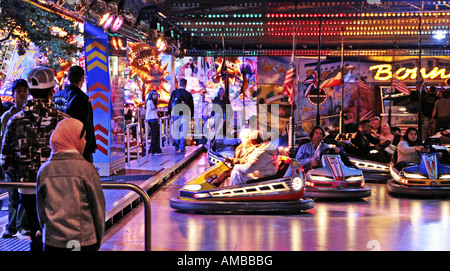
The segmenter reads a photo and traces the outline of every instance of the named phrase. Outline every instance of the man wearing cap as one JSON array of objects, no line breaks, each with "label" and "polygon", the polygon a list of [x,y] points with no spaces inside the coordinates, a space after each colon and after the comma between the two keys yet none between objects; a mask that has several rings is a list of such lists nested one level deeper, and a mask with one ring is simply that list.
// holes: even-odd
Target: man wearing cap
[{"label": "man wearing cap", "polygon": [[74,65],[68,71],[68,77],[70,84],[64,89],[56,93],[53,97],[53,101],[56,108],[60,111],[66,113],[72,117],[78,119],[84,124],[86,131],[86,146],[83,153],[83,157],[88,161],[92,163],[93,161],[92,155],[95,151],[97,147],[94,131],[93,116],[93,111],[91,103],[87,94],[82,91],[81,88],[85,80],[85,73],[82,67]]},{"label": "man wearing cap", "polygon": [[[34,99],[27,101],[22,110],[10,118],[6,128],[1,151],[2,168],[8,176],[12,182],[36,182],[37,173],[40,167],[49,158],[51,150],[49,144],[49,139],[58,122],[63,119],[69,117],[67,114],[60,112],[55,108],[51,99],[54,92],[55,81],[53,72],[49,68],[43,67],[37,67],[28,74],[27,80],[29,88],[29,92]],[[36,188],[20,188],[19,192],[28,217],[31,237],[30,250],[35,251],[43,249],[42,239],[40,235],[41,230],[37,214],[36,199]]]}]

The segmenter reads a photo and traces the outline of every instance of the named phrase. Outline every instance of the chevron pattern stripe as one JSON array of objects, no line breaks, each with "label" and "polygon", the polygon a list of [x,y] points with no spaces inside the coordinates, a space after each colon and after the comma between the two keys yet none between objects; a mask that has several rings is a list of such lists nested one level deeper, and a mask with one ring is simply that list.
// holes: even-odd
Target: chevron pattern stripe
[{"label": "chevron pattern stripe", "polygon": [[110,135],[109,130],[111,125],[110,123],[111,115],[110,101],[111,97],[108,65],[108,37],[102,32],[96,32],[95,26],[90,26],[86,32],[85,30],[85,46],[86,66],[88,82],[87,83],[88,91],[94,114],[94,130],[97,143],[97,150],[94,154],[94,161],[102,163],[110,163],[108,153],[110,149]]}]

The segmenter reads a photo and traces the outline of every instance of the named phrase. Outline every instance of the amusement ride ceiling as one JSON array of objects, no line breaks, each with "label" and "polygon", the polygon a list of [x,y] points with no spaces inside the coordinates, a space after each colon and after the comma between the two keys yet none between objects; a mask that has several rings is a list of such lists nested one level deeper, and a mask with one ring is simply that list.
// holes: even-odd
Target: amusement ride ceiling
[{"label": "amusement ride ceiling", "polygon": [[79,19],[99,20],[104,12],[112,10],[126,18],[122,32],[130,36],[137,31],[144,34],[148,39],[155,39],[155,35],[163,35],[169,39],[174,39],[192,54],[201,54],[200,51],[220,52],[224,48],[228,51],[242,52],[249,50],[256,55],[266,54],[262,51],[277,51],[279,55],[289,55],[295,42],[295,48],[303,55],[316,55],[320,44],[321,50],[329,50],[330,54],[340,54],[341,43],[347,54],[353,55],[360,54],[359,49],[379,55],[392,55],[394,50],[400,55],[417,55],[419,45],[427,54],[448,55],[450,51],[449,41],[446,35],[450,34],[450,1],[395,1],[373,0],[335,1],[331,0],[311,1],[287,1],[265,0],[260,1],[210,0],[82,0],[27,0],[53,9],[62,7],[67,10],[75,10]]},{"label": "amusement ride ceiling", "polygon": [[450,1],[246,1],[242,2],[226,0],[215,1],[205,0],[186,0],[182,2],[174,0],[166,0],[155,4],[161,13],[197,36],[196,47],[200,49],[222,49],[222,36],[226,48],[240,49],[244,48],[263,49],[293,49],[293,33],[296,33],[297,49],[317,49],[320,35],[322,48],[336,49],[341,46],[342,40],[347,47],[372,49],[397,47],[402,48],[417,48],[419,39],[419,27],[421,31],[421,48],[444,48],[448,47],[448,41],[445,37],[449,30],[450,10]]}]

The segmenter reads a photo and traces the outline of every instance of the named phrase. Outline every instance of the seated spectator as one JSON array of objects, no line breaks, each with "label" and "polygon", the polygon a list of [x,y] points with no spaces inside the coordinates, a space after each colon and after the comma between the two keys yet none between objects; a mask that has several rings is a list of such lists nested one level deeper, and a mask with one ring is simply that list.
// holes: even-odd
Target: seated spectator
[{"label": "seated spectator", "polygon": [[440,131],[449,129],[450,127],[450,90],[445,90],[443,93],[442,99],[437,100],[434,106],[432,113],[432,123],[435,125],[434,129],[435,127],[434,133],[440,132]]},{"label": "seated spectator", "polygon": [[402,138],[397,147],[397,161],[395,166],[399,171],[405,167],[409,165],[409,163],[419,163],[420,159],[418,152],[419,153],[431,151],[420,144],[421,143],[418,137],[418,130],[413,127],[409,127],[405,132]]},{"label": "seated spectator", "polygon": [[325,135],[325,139],[336,139],[336,138],[338,135],[340,131],[339,123],[334,123],[332,126],[332,130],[327,131],[330,133],[326,136]]},{"label": "seated spectator", "polygon": [[390,127],[388,123],[384,123],[381,127],[379,140],[388,140],[392,142],[394,141],[395,135],[391,133],[391,131]]},{"label": "seated spectator", "polygon": [[249,139],[250,143],[256,146],[254,150],[250,153],[244,163],[235,165],[231,173],[231,185],[244,184],[252,180],[275,175],[278,169],[277,156],[277,151],[275,147],[268,141],[263,141],[261,136],[261,132],[257,130],[253,130],[250,132]]},{"label": "seated spectator", "polygon": [[[319,126],[314,126],[308,136],[311,140],[311,141],[300,146],[300,147],[296,155],[296,158],[303,167],[306,172],[313,168],[322,167],[320,154],[325,150],[331,147],[327,144],[321,141],[325,135],[324,130]],[[333,147],[335,153],[340,154],[341,158],[345,165],[351,167],[355,167],[350,161],[345,151],[337,147]]]},{"label": "seated spectator", "polygon": [[229,158],[233,165],[246,163],[246,160],[248,156],[256,147],[250,140],[249,138],[251,131],[250,129],[244,129],[240,132],[239,137],[241,141],[241,142],[235,150],[235,154],[233,158]]},{"label": "seated spectator", "polygon": [[391,127],[391,132],[395,137],[394,136],[394,141],[391,143],[395,146],[397,146],[402,137],[402,133],[400,128],[398,127]]},{"label": "seated spectator", "polygon": [[381,121],[380,117],[376,116],[370,120],[371,132],[372,133],[374,137],[378,137],[381,131]]},{"label": "seated spectator", "polygon": [[40,224],[43,230],[44,250],[49,251],[54,251],[72,249],[69,243],[75,241],[80,246],[80,250],[97,251],[100,247],[105,225],[105,200],[98,173],[93,164],[84,159],[82,155],[86,142],[84,124],[75,118],[67,118],[58,123],[50,138],[51,157],[40,167],[37,178],[37,206]]},{"label": "seated spectator", "polygon": [[358,126],[358,131],[352,135],[351,140],[351,152],[356,155],[364,157],[369,160],[376,161],[384,163],[388,163],[391,159],[391,155],[383,150],[391,143],[388,141],[381,141],[371,135],[371,126],[369,120],[365,119],[361,120]]},{"label": "seated spectator", "polygon": [[388,141],[392,143],[384,149],[387,152],[392,155],[394,152],[396,148],[395,147],[398,143],[400,139],[401,136],[398,136],[398,135],[391,132],[391,129],[388,123],[384,123],[381,127],[381,129],[378,140]]},{"label": "seated spectator", "polygon": [[324,137],[325,133],[323,129],[319,126],[314,126],[308,135],[311,141],[300,146],[300,147],[296,155],[296,158],[305,170],[305,171],[309,171],[311,168],[320,167],[321,165],[320,157],[320,153],[329,147],[327,143],[322,142],[322,138]]}]

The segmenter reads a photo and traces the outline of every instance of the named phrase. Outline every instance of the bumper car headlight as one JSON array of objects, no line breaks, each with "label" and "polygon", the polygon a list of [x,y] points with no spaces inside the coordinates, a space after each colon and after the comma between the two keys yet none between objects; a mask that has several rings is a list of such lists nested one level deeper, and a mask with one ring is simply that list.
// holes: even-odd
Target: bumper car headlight
[{"label": "bumper car headlight", "polygon": [[208,198],[212,196],[208,193],[196,193],[198,194],[194,194],[193,198],[199,199],[200,198]]},{"label": "bumper car headlight", "polygon": [[364,179],[362,175],[358,175],[360,176],[351,176],[346,179],[346,181],[363,181]]},{"label": "bumper car headlight", "polygon": [[291,182],[291,186],[294,191],[300,191],[303,187],[303,181],[300,177],[296,177],[294,178],[293,178]]},{"label": "bumper car headlight", "polygon": [[442,175],[441,174],[440,179],[450,179],[450,174],[444,174],[446,175]]},{"label": "bumper car headlight", "polygon": [[310,178],[313,181],[332,181],[335,179],[328,177],[325,176],[313,175],[311,173]]},{"label": "bumper car headlight", "polygon": [[426,179],[426,177],[422,175],[418,174],[404,172],[403,175],[405,178],[418,179]]},{"label": "bumper car headlight", "polygon": [[196,191],[198,191],[202,189],[202,186],[199,184],[189,184],[191,185],[187,185],[183,187],[183,190]]}]

